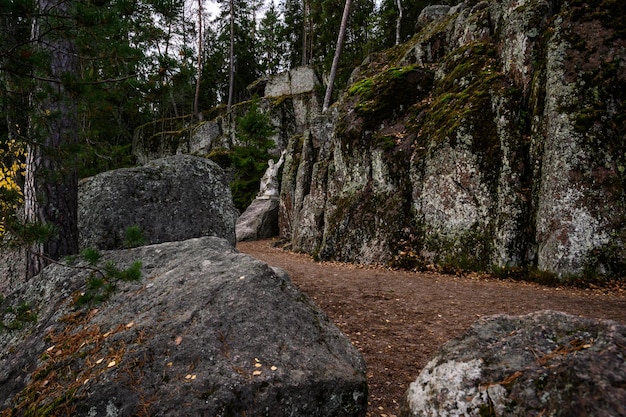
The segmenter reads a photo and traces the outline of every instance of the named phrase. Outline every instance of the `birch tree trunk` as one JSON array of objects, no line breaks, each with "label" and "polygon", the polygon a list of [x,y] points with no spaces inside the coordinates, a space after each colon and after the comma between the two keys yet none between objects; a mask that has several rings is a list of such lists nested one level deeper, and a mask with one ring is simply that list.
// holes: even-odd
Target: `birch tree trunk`
[{"label": "birch tree trunk", "polygon": [[351,0],[346,0],[343,13],[342,19],[335,52],[332,65],[327,88],[323,105],[323,112],[326,112],[329,106],[332,95],[333,86],[342,49],[344,43],[345,35],[351,4]]},{"label": "birch tree trunk", "polygon": [[234,0],[230,0],[230,34],[229,67],[229,85],[228,106],[227,104],[228,113],[230,114],[232,107],[233,96],[234,88],[234,73],[235,69],[234,62]]},{"label": "birch tree trunk", "polygon": [[194,114],[198,120],[202,120],[202,114],[199,109],[199,102],[201,79],[202,70],[203,28],[203,22],[202,15],[203,11],[202,4],[202,0],[198,0],[198,47],[197,70],[197,75],[195,92],[194,99],[194,105],[193,110]]},{"label": "birch tree trunk", "polygon": [[398,8],[398,15],[396,23],[396,37],[395,44],[396,46],[400,44],[401,40],[401,22],[403,15],[403,10],[401,0],[396,0],[396,4]]},{"label": "birch tree trunk", "polygon": [[49,57],[49,68],[41,87],[43,99],[35,104],[34,115],[31,119],[31,142],[28,148],[28,152],[24,191],[25,207],[25,221],[34,223],[47,224],[53,227],[55,233],[51,239],[32,246],[27,262],[27,278],[38,274],[50,259],[55,260],[78,252],[77,206],[78,208],[76,163],[72,148],[77,142],[78,124],[76,103],[66,85],[78,75],[79,64],[75,46],[68,33],[61,30],[53,30],[45,25],[53,25],[70,17],[71,1],[60,2],[56,0],[38,0],[40,16],[45,16],[46,24],[41,19],[33,25],[34,39],[38,39],[40,33],[45,39],[40,44]]}]

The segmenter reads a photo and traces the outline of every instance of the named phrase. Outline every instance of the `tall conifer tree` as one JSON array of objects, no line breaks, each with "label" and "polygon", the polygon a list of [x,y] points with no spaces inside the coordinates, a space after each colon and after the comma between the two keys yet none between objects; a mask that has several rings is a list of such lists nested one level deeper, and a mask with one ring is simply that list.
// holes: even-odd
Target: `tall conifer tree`
[{"label": "tall conifer tree", "polygon": [[[70,2],[60,2],[53,0],[38,0],[38,18],[34,23],[33,39],[38,39],[46,34],[46,41],[38,43],[50,61],[34,75],[40,82],[39,89],[43,94],[33,97],[35,112],[32,116],[31,132],[31,141],[28,145],[28,151],[24,189],[25,203],[25,220],[30,223],[50,224],[54,229],[54,233],[44,243],[33,243],[33,249],[28,253],[27,276],[37,275],[47,262],[47,258],[55,260],[78,252],[78,237],[77,214],[78,203],[77,190],[77,168],[71,152],[78,139],[78,114],[76,100],[72,97],[75,93],[74,89],[78,79],[79,64],[76,46],[66,25],[73,13],[71,9],[74,5]],[[44,253],[48,258],[41,257]],[[43,97],[40,101],[37,96]]]}]

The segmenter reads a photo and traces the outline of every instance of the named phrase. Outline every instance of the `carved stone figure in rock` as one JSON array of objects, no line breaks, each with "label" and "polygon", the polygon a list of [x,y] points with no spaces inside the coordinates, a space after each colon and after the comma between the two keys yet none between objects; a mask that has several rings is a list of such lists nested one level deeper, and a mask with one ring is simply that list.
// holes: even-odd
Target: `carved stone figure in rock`
[{"label": "carved stone figure in rock", "polygon": [[279,194],[278,189],[279,184],[278,181],[278,172],[284,161],[284,157],[287,151],[283,151],[278,161],[279,162],[274,163],[273,159],[268,160],[268,167],[266,171],[261,179],[260,184],[260,190],[256,198],[263,199],[267,199],[278,198]]}]

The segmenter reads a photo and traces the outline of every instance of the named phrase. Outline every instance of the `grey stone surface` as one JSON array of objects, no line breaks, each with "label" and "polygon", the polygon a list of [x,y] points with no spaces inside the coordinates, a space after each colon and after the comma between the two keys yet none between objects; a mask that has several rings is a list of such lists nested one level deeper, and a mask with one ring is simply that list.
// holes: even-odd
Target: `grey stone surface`
[{"label": "grey stone surface", "polygon": [[[626,109],[623,92],[626,88],[626,39],[612,20],[591,17],[581,4],[546,0],[520,3],[502,0],[487,2],[466,1],[455,7],[435,7],[424,10],[422,31],[403,46],[401,57],[395,49],[373,57],[353,73],[353,83],[329,113],[315,120],[304,135],[291,138],[283,176],[280,220],[282,237],[292,240],[292,247],[328,259],[366,263],[385,263],[409,253],[420,257],[427,264],[436,263],[445,267],[483,270],[527,267],[554,274],[564,281],[573,276],[609,275],[621,278],[626,267],[626,141],[621,115]],[[605,4],[597,6],[608,16],[623,13]],[[430,80],[422,66],[432,71]]]},{"label": "grey stone surface", "polygon": [[313,92],[319,82],[312,67],[298,67],[282,73],[269,79],[265,87],[265,97],[279,97]]},{"label": "grey stone surface", "polygon": [[190,138],[187,150],[182,147],[179,147],[179,151],[183,151],[190,154],[202,156],[208,154],[213,149],[217,141],[217,145],[221,145],[218,140],[223,135],[222,126],[222,120],[218,118],[218,121],[215,120],[207,121],[199,125],[193,132]]},{"label": "grey stone surface", "polygon": [[[27,276],[27,248],[5,246],[7,247],[0,247],[0,271],[3,271],[0,275],[0,295],[3,296],[8,293],[18,284],[25,281]],[[5,235],[4,239],[11,238]]]},{"label": "grey stone surface", "polygon": [[275,198],[268,199],[256,198],[252,202],[237,220],[235,228],[236,237],[237,241],[256,240],[273,237],[279,234],[278,220],[279,204],[279,200]]},{"label": "grey stone surface", "polygon": [[79,186],[79,209],[78,216],[80,235],[80,246],[104,249],[114,249],[123,247],[127,227],[138,225],[143,232],[146,244],[181,240],[203,236],[219,236],[235,244],[235,221],[239,214],[233,205],[231,193],[221,168],[211,161],[204,158],[185,155],[177,155],[152,161],[144,166],[107,172],[85,179]]},{"label": "grey stone surface", "polygon": [[433,22],[441,20],[446,17],[451,7],[447,5],[428,5],[421,11],[416,24],[416,30],[419,31],[423,29],[427,25]]},{"label": "grey stone surface", "polygon": [[[19,330],[0,329],[0,409],[22,413],[25,407],[76,416],[137,415],[144,413],[156,416],[364,416],[367,408],[367,391],[364,361],[358,352],[312,301],[292,285],[286,273],[238,252],[224,239],[205,237],[126,250],[104,252],[100,266],[109,260],[122,269],[137,261],[142,261],[143,278],[137,282],[118,282],[108,301],[93,307],[78,308],[72,303],[78,294],[87,291],[86,282],[93,273],[84,262],[74,267],[50,266],[27,285],[18,288],[3,301],[1,311],[6,312],[8,306],[27,305],[36,316],[36,322],[25,321]],[[4,312],[3,323],[15,319]]]},{"label": "grey stone surface", "polygon": [[481,319],[470,328],[466,334],[447,343],[428,364],[408,389],[403,407],[403,416],[530,416],[535,415],[558,416],[626,416],[626,327],[615,322],[587,319],[550,311],[545,311],[522,316],[495,316]]}]

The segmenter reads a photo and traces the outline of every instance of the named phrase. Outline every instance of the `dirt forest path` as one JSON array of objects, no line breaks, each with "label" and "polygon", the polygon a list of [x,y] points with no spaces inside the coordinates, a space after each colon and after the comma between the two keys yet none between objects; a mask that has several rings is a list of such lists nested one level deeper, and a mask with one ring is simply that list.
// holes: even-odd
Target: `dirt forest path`
[{"label": "dirt forest path", "polygon": [[394,271],[379,267],[362,267],[338,263],[314,262],[310,256],[289,252],[272,246],[272,240],[241,242],[237,245],[238,250],[274,266],[286,269],[294,283],[320,306],[360,351],[366,360],[370,403],[367,416],[388,417],[397,416],[405,391],[433,355],[446,341],[461,334],[481,316],[505,313],[515,315],[548,309],[594,318],[613,319],[626,325],[626,292],[619,290],[610,291],[563,288],[549,288],[533,284],[483,278]]}]

